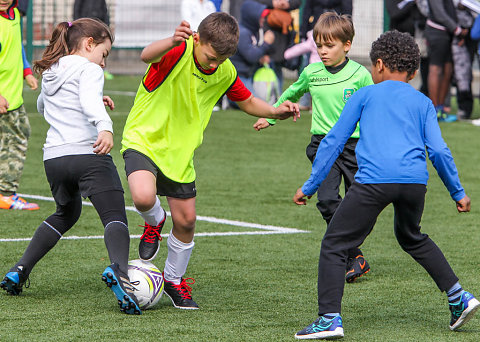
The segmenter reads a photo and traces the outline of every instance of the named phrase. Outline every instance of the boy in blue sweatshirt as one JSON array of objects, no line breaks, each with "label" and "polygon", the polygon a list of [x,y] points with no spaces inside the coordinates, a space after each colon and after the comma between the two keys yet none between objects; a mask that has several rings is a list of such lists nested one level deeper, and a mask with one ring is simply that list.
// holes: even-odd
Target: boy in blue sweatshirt
[{"label": "boy in blue sweatshirt", "polygon": [[357,90],[347,102],[337,123],[320,143],[312,169],[311,176],[295,194],[293,200],[298,205],[306,204],[306,197],[310,198],[315,193],[359,122],[361,135],[356,148],[356,155],[359,168],[354,181],[331,221],[323,238],[319,260],[318,291],[319,318],[294,336],[298,339],[318,339],[343,337],[343,328],[341,316],[341,302],[343,294],[345,267],[348,249],[361,245],[370,232],[380,212],[392,202],[395,212],[394,227],[395,235],[403,250],[410,254],[430,275],[440,290],[447,293],[451,315],[450,330],[456,330],[470,319],[479,307],[480,302],[460,286],[458,279],[439,248],[428,236],[420,231],[420,222],[423,211],[428,175],[426,164],[426,153],[456,204],[458,212],[470,212],[470,201],[462,186],[451,154],[441,135],[434,106],[428,98],[408,84],[418,70],[420,57],[418,46],[409,34],[396,31],[390,31],[381,35],[372,45],[370,56],[372,63],[372,77],[375,84]]}]

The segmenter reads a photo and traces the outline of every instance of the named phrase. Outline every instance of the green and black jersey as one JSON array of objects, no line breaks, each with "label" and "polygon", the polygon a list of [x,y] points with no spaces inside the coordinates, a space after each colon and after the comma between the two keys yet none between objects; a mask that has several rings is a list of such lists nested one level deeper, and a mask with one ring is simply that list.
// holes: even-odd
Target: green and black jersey
[{"label": "green and black jersey", "polygon": [[[303,71],[298,80],[287,89],[281,96],[275,105],[276,107],[287,100],[297,102],[304,93],[310,92],[312,99],[312,118],[311,133],[317,135],[326,135],[336,123],[348,98],[356,91],[365,86],[373,84],[370,72],[362,65],[350,59],[338,73],[330,73],[322,62],[309,64]],[[359,131],[358,127],[352,135],[353,138],[359,138]],[[275,124],[275,120],[267,119],[271,124]]]}]

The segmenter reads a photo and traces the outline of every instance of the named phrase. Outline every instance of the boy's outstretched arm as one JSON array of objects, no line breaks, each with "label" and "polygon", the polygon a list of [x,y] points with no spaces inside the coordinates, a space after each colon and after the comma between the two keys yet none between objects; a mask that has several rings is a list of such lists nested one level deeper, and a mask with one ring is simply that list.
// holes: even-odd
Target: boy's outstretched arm
[{"label": "boy's outstretched arm", "polygon": [[466,195],[460,200],[456,201],[456,204],[458,212],[469,212],[470,210],[471,203],[470,198]]},{"label": "boy's outstretched arm", "polygon": [[237,102],[237,104],[241,110],[253,116],[261,117],[284,120],[290,117],[295,121],[300,117],[300,113],[298,104],[293,103],[289,101],[286,101],[276,108],[267,103],[261,99],[257,98],[252,95],[247,100],[243,101]]},{"label": "boy's outstretched arm", "polygon": [[190,29],[190,24],[186,21],[182,21],[178,27],[176,28],[173,36],[160,40],[154,42],[145,47],[141,53],[141,57],[142,61],[148,64],[151,63],[155,63],[161,60],[161,59],[168,51],[186,41],[194,32]]},{"label": "boy's outstretched arm", "polygon": [[[303,94],[304,94],[308,91],[309,79],[306,73],[302,72],[298,80],[291,85],[282,93],[280,97],[277,101],[273,106],[276,107],[282,103],[288,100],[288,101],[297,102]],[[270,126],[275,125],[275,120],[267,120],[263,118],[259,118],[253,127],[256,131],[261,131],[259,130],[267,128]]]}]

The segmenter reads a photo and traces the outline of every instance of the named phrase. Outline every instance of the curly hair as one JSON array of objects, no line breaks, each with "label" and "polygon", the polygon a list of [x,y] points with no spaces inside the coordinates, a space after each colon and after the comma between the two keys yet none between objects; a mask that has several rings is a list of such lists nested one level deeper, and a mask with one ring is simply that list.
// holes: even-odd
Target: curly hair
[{"label": "curly hair", "polygon": [[408,76],[413,75],[420,65],[420,53],[419,48],[414,39],[409,33],[402,33],[396,30],[385,32],[376,40],[372,43],[370,54],[370,58],[373,65],[378,59],[382,60],[386,67],[392,71],[407,72]]}]

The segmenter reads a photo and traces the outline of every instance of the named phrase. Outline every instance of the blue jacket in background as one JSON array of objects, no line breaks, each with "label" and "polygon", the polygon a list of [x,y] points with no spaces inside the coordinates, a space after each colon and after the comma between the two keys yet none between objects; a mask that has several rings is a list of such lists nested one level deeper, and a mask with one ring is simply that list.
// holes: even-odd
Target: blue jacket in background
[{"label": "blue jacket in background", "polygon": [[470,34],[472,39],[475,40],[480,40],[480,15],[478,16],[477,16],[471,29]]},{"label": "blue jacket in background", "polygon": [[259,60],[262,56],[266,55],[271,45],[264,43],[258,47],[260,24],[259,23],[262,13],[266,8],[266,6],[251,0],[246,0],[241,7],[241,18],[239,26],[239,41],[236,53],[229,58],[236,68],[239,76],[248,78],[252,77],[255,71],[259,66]]}]

